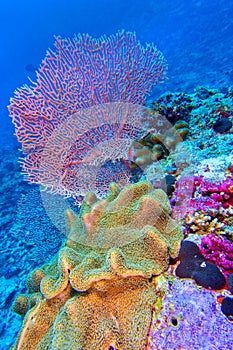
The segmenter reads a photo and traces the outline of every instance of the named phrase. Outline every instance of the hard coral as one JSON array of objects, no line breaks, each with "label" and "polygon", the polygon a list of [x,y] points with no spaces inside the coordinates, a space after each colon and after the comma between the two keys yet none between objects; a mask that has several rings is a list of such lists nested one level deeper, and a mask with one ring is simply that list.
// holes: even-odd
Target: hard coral
[{"label": "hard coral", "polygon": [[134,141],[131,148],[130,153],[130,157],[134,165],[135,165],[143,169],[154,162],[166,156],[173,150],[174,150],[177,144],[185,139],[189,131],[187,122],[180,120],[173,126],[159,114],[153,112],[148,109],[145,113],[144,121],[148,129],[153,131],[138,141]]},{"label": "hard coral", "polygon": [[[40,274],[37,269],[29,278],[28,284],[32,289],[28,291],[38,296],[37,289],[38,282],[42,276],[40,286],[40,295],[35,306],[30,309],[26,315],[22,330],[16,345],[16,349],[78,349],[144,349],[146,345],[147,333],[150,325],[152,308],[156,298],[156,276],[168,269],[169,257],[177,257],[183,235],[181,230],[170,216],[170,206],[166,194],[161,190],[154,190],[149,182],[142,182],[130,186],[121,191],[113,182],[110,187],[110,195],[99,202],[93,193],[88,193],[81,208],[80,218],[69,209],[67,213],[68,239],[56,257],[47,265],[43,266]],[[20,311],[19,302],[16,310]],[[25,310],[25,299],[22,306]],[[35,277],[36,283],[32,282]]]},{"label": "hard coral", "polygon": [[176,183],[176,189],[172,200],[173,216],[175,218],[185,218],[185,223],[188,231],[200,234],[217,233],[222,233],[223,229],[227,231],[228,225],[231,225],[231,218],[233,211],[233,180],[228,177],[219,183],[215,183],[200,176],[182,176]]}]

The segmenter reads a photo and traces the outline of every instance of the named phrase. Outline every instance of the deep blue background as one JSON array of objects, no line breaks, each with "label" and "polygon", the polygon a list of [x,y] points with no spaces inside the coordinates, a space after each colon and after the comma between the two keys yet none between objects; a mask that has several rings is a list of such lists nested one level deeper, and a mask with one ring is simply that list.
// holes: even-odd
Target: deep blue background
[{"label": "deep blue background", "polygon": [[15,89],[23,84],[28,83],[27,76],[33,77],[33,73],[26,70],[25,66],[30,63],[37,68],[45,55],[47,48],[53,46],[54,35],[60,35],[64,37],[72,36],[79,32],[85,32],[97,37],[103,34],[111,34],[122,28],[135,32],[142,43],[153,41],[164,54],[169,64],[168,81],[156,89],[157,94],[168,90],[173,91],[181,89],[191,91],[196,85],[207,85],[211,87],[224,87],[232,84],[233,74],[232,62],[233,12],[233,0],[227,0],[141,0],[1,0],[0,5],[0,99],[1,128],[13,132],[6,107]]}]

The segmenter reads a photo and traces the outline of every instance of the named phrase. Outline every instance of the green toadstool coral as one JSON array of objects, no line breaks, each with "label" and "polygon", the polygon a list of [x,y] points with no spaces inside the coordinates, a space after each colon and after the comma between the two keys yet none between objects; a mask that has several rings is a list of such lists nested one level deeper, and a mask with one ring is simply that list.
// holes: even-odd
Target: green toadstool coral
[{"label": "green toadstool coral", "polygon": [[[95,349],[105,350],[114,349],[145,349],[147,342],[147,334],[150,325],[153,305],[157,297],[156,286],[156,276],[162,273],[169,267],[169,257],[175,258],[178,254],[181,241],[183,237],[181,229],[170,216],[170,207],[166,194],[161,190],[154,190],[150,182],[142,182],[128,186],[120,191],[115,183],[110,184],[110,193],[108,197],[99,201],[93,193],[89,193],[84,200],[79,216],[69,209],[66,214],[68,234],[68,238],[58,254],[50,263],[32,272],[28,279],[29,298],[28,307],[21,332],[14,349],[86,349],[90,350]],[[26,299],[21,296],[15,301],[15,311],[21,314],[25,313]],[[21,301],[23,310],[19,309]]]}]

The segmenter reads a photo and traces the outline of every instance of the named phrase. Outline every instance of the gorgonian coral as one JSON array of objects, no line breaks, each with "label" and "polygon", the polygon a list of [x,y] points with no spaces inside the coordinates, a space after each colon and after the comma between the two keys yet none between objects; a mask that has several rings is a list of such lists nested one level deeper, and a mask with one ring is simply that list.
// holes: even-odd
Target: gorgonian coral
[{"label": "gorgonian coral", "polygon": [[[162,55],[153,44],[143,47],[137,40],[135,34],[122,31],[115,35],[94,39],[87,34],[79,35],[72,39],[66,39],[56,38],[55,51],[49,50],[37,73],[37,81],[30,87],[26,85],[16,91],[15,97],[11,99],[9,110],[16,129],[16,135],[22,146],[25,157],[21,161],[24,173],[28,181],[43,185],[54,192],[69,196],[86,193],[87,189],[95,191],[97,186],[91,179],[94,172],[98,182],[99,167],[95,172],[91,162],[95,157],[100,168],[106,160],[124,159],[128,146],[139,133],[142,113],[136,105],[142,106],[146,96],[154,85],[163,79],[166,69],[166,65]],[[122,110],[124,102],[127,106]],[[78,174],[77,179],[73,173]],[[121,179],[122,172],[118,175]],[[98,108],[99,105],[106,105]],[[135,108],[129,106],[133,104]]]}]

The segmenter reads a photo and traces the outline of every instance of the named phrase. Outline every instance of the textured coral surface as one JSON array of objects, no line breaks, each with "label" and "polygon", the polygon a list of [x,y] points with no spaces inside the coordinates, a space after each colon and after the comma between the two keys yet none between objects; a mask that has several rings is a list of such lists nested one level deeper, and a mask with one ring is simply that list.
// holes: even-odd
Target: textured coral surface
[{"label": "textured coral surface", "polygon": [[164,291],[164,296],[162,300],[159,298],[154,308],[153,319],[149,340],[150,345],[149,350],[187,350],[191,349],[200,350],[206,350],[215,349],[228,350],[233,348],[233,341],[232,324],[223,314],[220,309],[220,304],[216,303],[217,294],[215,292],[198,287],[191,281],[168,277],[168,280],[161,276],[157,282]]},{"label": "textured coral surface", "polygon": [[145,349],[147,341],[147,335],[151,322],[152,308],[157,298],[156,283],[156,276],[168,269],[169,257],[176,257],[179,251],[180,243],[183,237],[181,229],[170,216],[170,207],[166,194],[161,190],[154,190],[149,182],[139,182],[120,191],[116,184],[111,184],[109,196],[99,202],[93,193],[89,193],[85,199],[79,217],[70,210],[67,213],[68,238],[58,255],[48,264],[32,272],[27,281],[29,295],[17,297],[14,307],[18,313],[23,314],[28,310],[15,349],[105,349]]}]

